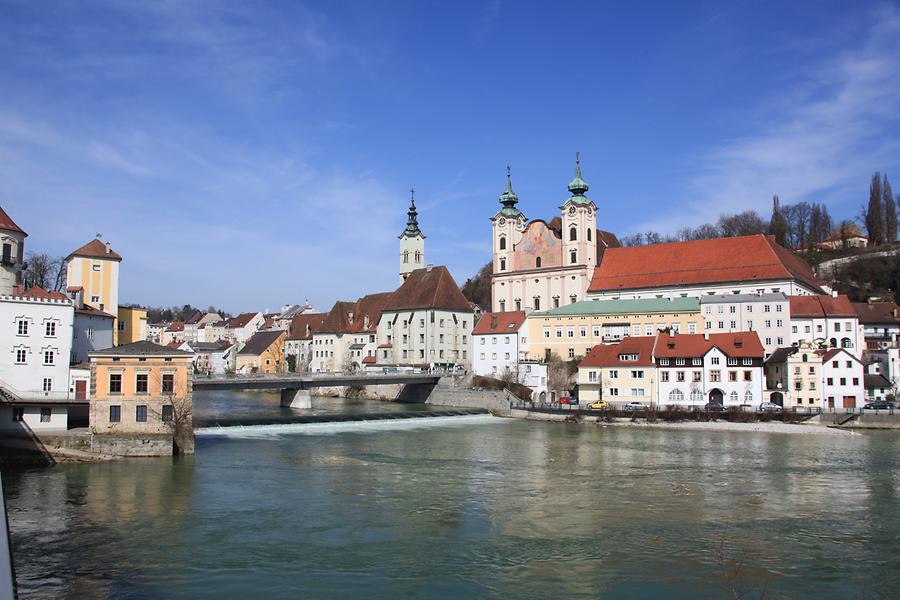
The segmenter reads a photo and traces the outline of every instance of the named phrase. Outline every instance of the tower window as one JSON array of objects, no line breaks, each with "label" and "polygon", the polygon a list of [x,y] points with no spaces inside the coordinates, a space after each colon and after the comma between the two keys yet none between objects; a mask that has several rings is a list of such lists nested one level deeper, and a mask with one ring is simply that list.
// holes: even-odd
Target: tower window
[{"label": "tower window", "polygon": [[505,300],[500,300],[499,303],[500,308],[500,312],[505,312],[505,309],[506,305]]},{"label": "tower window", "polygon": [[515,302],[515,310],[517,311],[521,311],[521,301],[520,299],[516,299]]},{"label": "tower window", "polygon": [[571,251],[570,254],[570,263],[572,264],[576,264],[577,262],[577,252],[575,251]]},{"label": "tower window", "polygon": [[577,230],[575,227],[571,227],[573,228],[570,228],[570,241],[576,241],[577,239]]},{"label": "tower window", "polygon": [[534,310],[540,310],[540,298],[538,297],[534,297],[533,302],[534,306]]},{"label": "tower window", "polygon": [[592,233],[590,227],[586,232],[587,241],[592,241]]},{"label": "tower window", "polygon": [[542,258],[540,257],[536,257],[535,260],[535,266],[536,268],[540,268],[542,265]]},{"label": "tower window", "polygon": [[501,250],[505,250],[506,248],[506,238],[504,237],[500,237],[499,242],[499,249]]},{"label": "tower window", "polygon": [[408,263],[409,261],[409,253],[408,251],[404,251],[403,254],[403,263]]},{"label": "tower window", "polygon": [[500,269],[501,271],[505,271],[506,269],[506,260],[507,259],[504,258],[500,259]]}]

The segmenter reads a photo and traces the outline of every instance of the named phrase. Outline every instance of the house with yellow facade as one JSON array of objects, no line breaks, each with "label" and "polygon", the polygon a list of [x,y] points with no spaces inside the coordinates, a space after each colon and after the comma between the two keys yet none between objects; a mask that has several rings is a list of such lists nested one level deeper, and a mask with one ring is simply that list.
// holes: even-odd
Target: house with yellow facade
[{"label": "house with yellow facade", "polygon": [[113,453],[136,455],[171,454],[174,441],[181,453],[193,453],[192,408],[193,353],[168,348],[146,341],[137,342],[89,353],[91,370],[90,413],[90,427],[99,439],[100,446],[108,443],[101,436],[118,439]]},{"label": "house with yellow facade", "polygon": [[237,354],[236,373],[281,373],[286,371],[286,364],[284,350],[287,332],[283,330],[268,330],[255,333]]},{"label": "house with yellow facade", "polygon": [[[118,294],[119,286],[119,264],[122,260],[122,256],[113,251],[109,243],[94,239],[71,253],[66,259],[67,286],[73,289],[79,287],[83,289],[84,303],[98,310],[117,317],[119,306]],[[114,325],[114,343],[118,343],[118,325]]]},{"label": "house with yellow facade", "polygon": [[649,406],[654,402],[657,394],[656,387],[656,371],[653,353],[657,337],[627,337],[616,344],[594,346],[578,365],[578,399],[581,404],[588,404],[602,399],[607,401],[612,407],[618,408],[629,402],[640,402]]},{"label": "house with yellow facade", "polygon": [[529,359],[544,360],[555,354],[565,360],[584,357],[595,345],[615,343],[629,337],[655,337],[660,330],[675,333],[704,333],[705,322],[701,315],[699,299],[695,298],[650,298],[623,300],[589,300],[573,303],[548,310],[530,313],[526,319]]},{"label": "house with yellow facade", "polygon": [[117,344],[128,344],[147,339],[147,310],[139,308],[138,307],[118,307],[117,320]]}]

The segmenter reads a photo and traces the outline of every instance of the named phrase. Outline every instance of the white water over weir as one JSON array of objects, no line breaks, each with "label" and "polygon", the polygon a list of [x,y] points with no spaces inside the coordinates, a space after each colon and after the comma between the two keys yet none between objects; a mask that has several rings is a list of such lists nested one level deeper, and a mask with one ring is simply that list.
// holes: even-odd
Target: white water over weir
[{"label": "white water over weir", "polygon": [[195,435],[202,437],[261,438],[293,434],[308,435],[329,435],[348,432],[353,433],[375,433],[381,431],[411,430],[433,427],[447,427],[508,422],[507,419],[497,418],[486,412],[472,413],[465,413],[461,411],[448,411],[442,414],[427,416],[418,416],[426,413],[388,413],[380,414],[375,418],[352,420],[344,419],[281,423],[218,425],[195,428]]}]

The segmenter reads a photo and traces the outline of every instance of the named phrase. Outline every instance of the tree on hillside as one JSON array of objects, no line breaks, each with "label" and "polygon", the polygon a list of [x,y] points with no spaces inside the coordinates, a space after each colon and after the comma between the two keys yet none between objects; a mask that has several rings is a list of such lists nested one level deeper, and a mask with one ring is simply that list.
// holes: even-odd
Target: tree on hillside
[{"label": "tree on hillside", "polygon": [[773,198],[773,208],[768,233],[774,236],[777,243],[783,246],[789,246],[788,237],[787,222],[780,206],[780,202],[779,198],[776,194]]},{"label": "tree on hillside", "polygon": [[884,240],[884,209],[882,205],[882,197],[883,197],[880,173],[876,172],[872,177],[870,188],[869,201],[864,213],[864,222],[867,232],[870,245],[874,246],[882,244]]},{"label": "tree on hillside", "polygon": [[811,208],[809,230],[809,238],[806,245],[813,248],[816,244],[825,240],[831,235],[833,226],[832,221],[827,209],[824,205],[817,204],[813,204]]},{"label": "tree on hillside", "polygon": [[491,310],[492,304],[491,280],[492,274],[492,262],[487,262],[478,272],[475,276],[466,280],[461,290],[464,296],[470,301],[478,305],[486,311]]},{"label": "tree on hillside", "polygon": [[893,244],[897,240],[898,226],[897,214],[896,210],[897,206],[893,194],[891,186],[885,173],[882,180],[882,202],[884,213],[884,241],[889,244]]}]

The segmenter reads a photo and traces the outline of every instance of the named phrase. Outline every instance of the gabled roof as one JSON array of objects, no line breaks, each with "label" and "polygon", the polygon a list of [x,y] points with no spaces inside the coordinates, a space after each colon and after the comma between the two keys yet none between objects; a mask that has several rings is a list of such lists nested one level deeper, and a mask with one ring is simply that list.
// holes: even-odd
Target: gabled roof
[{"label": "gabled roof", "polygon": [[238,328],[243,327],[250,323],[256,316],[260,314],[259,312],[248,312],[246,313],[242,313],[228,320],[225,325],[226,328]]},{"label": "gabled roof", "polygon": [[142,340],[133,343],[117,346],[102,350],[92,351],[87,354],[91,357],[122,356],[139,356],[148,355],[171,356],[191,356],[192,353],[179,350],[175,350],[147,341]]},{"label": "gabled roof", "polygon": [[659,334],[654,353],[657,358],[697,358],[705,356],[712,348],[717,348],[728,357],[741,358],[763,358],[765,351],[756,332],[745,332],[716,333],[708,334]]},{"label": "gabled roof", "polygon": [[900,324],[900,313],[896,304],[892,302],[873,302],[869,303],[852,303],[853,308],[857,314],[861,323],[866,324]]},{"label": "gabled roof", "polygon": [[287,333],[281,330],[276,331],[260,331],[251,336],[244,347],[240,350],[238,354],[243,355],[259,355],[263,353],[280,338]]},{"label": "gabled roof", "polygon": [[69,297],[62,293],[57,291],[48,291],[38,286],[34,286],[20,294],[21,297],[60,300],[68,301]]},{"label": "gabled roof", "polygon": [[28,234],[21,229],[9,216],[1,206],[0,209],[0,229],[10,231],[21,233],[27,237]]},{"label": "gabled roof", "polygon": [[393,294],[392,291],[366,295],[355,302],[349,301],[338,301],[325,316],[316,333],[331,333],[335,334],[356,333],[374,333],[385,305]]},{"label": "gabled roof", "polygon": [[815,353],[822,357],[822,362],[826,363],[830,361],[835,358],[839,354],[844,353],[850,358],[858,363],[862,364],[860,360],[854,356],[844,348],[830,348],[832,349],[819,350]]},{"label": "gabled roof", "polygon": [[471,335],[481,335],[511,333],[517,333],[525,320],[527,314],[523,311],[510,311],[506,312],[486,312],[473,330]]},{"label": "gabled roof", "polygon": [[[579,367],[654,366],[653,353],[656,338],[648,336],[641,337],[627,337],[615,344],[607,345],[597,345],[593,347],[579,364]],[[638,361],[620,359],[624,355],[634,355],[638,355]]]},{"label": "gabled roof", "polygon": [[121,256],[110,248],[104,243],[98,239],[94,239],[72,252],[67,258],[67,260],[75,256],[113,260],[119,262],[123,259]]},{"label": "gabled roof", "polygon": [[850,317],[855,318],[859,316],[847,296],[841,295],[836,297],[828,296],[789,296],[791,318],[798,318]]},{"label": "gabled roof", "polygon": [[306,340],[311,339],[312,335],[320,330],[325,319],[326,315],[319,313],[305,314],[298,315],[292,318],[289,327],[289,340]]},{"label": "gabled roof", "polygon": [[175,332],[184,331],[185,327],[184,323],[180,321],[176,321],[168,325],[165,331]]},{"label": "gabled roof", "polygon": [[595,269],[588,292],[597,292],[701,284],[795,279],[818,293],[823,283],[817,279],[809,265],[775,242],[771,236],[754,235],[738,237],[699,240],[607,249],[600,264]]},{"label": "gabled roof", "polygon": [[75,308],[75,315],[81,315],[91,317],[103,318],[112,319],[118,318],[115,316],[95,308],[89,305],[85,304],[80,308]]},{"label": "gabled roof", "polygon": [[445,266],[435,266],[415,270],[410,273],[402,284],[388,299],[383,309],[385,311],[395,311],[415,309],[439,309],[451,311],[471,313],[473,311],[468,301],[462,293]]},{"label": "gabled roof", "polygon": [[864,386],[866,389],[881,388],[889,389],[892,387],[890,382],[885,378],[883,374],[876,374],[866,373],[864,376]]},{"label": "gabled roof", "polygon": [[780,363],[784,362],[792,355],[799,351],[798,347],[790,346],[792,347],[784,347],[778,348],[764,361],[767,363]]}]

